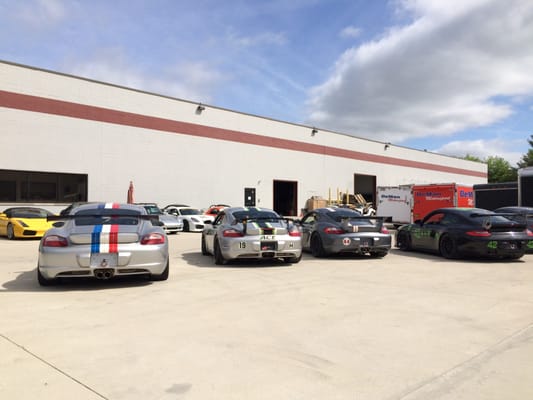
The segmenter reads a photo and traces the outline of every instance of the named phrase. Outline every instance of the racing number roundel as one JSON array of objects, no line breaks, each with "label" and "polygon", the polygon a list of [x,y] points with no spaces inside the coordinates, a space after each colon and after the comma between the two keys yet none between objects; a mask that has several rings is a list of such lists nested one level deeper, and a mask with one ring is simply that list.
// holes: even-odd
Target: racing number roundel
[{"label": "racing number roundel", "polygon": [[349,238],[344,238],[343,241],[343,245],[345,246],[349,246],[351,242],[351,239]]}]

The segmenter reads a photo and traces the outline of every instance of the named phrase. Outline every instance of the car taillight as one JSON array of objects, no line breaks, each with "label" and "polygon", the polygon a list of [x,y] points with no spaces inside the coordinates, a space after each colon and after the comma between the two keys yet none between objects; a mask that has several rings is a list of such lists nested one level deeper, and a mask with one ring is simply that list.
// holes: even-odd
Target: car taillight
[{"label": "car taillight", "polygon": [[165,242],[165,235],[158,233],[152,233],[145,235],[141,240],[141,244],[143,245],[160,244],[164,244]]},{"label": "car taillight", "polygon": [[67,239],[61,236],[55,235],[51,235],[46,237],[43,239],[43,246],[48,247],[67,247],[68,243]]},{"label": "car taillight", "polygon": [[223,231],[223,236],[226,237],[242,237],[243,235],[243,233],[237,230],[233,229],[227,229]]},{"label": "car taillight", "polygon": [[327,227],[322,231],[327,234],[343,234],[345,233],[343,229],[332,227]]},{"label": "car taillight", "polygon": [[294,237],[300,237],[301,235],[301,233],[299,229],[297,228],[293,228],[288,231],[289,236]]},{"label": "car taillight", "polygon": [[532,237],[533,237],[533,232],[531,230],[527,229],[526,232],[527,232],[527,236]]},{"label": "car taillight", "polygon": [[381,233],[385,234],[389,234],[389,233],[388,229],[384,226],[382,226],[381,231]]},{"label": "car taillight", "polygon": [[491,233],[488,231],[467,231],[466,234],[470,236],[479,237],[487,237],[491,236]]}]

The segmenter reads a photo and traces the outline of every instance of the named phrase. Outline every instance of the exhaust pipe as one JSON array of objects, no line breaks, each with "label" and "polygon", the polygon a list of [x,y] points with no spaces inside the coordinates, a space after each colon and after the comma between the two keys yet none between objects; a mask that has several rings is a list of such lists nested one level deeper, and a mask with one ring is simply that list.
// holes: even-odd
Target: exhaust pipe
[{"label": "exhaust pipe", "polygon": [[114,272],[112,269],[108,269],[104,270],[100,269],[95,271],[95,277],[98,279],[102,280],[106,280],[112,278],[114,274]]}]

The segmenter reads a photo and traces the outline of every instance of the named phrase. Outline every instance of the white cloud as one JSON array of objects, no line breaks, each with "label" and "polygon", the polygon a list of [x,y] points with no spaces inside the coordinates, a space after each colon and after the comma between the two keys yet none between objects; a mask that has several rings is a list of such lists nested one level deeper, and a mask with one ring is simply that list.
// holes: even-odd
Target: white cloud
[{"label": "white cloud", "polygon": [[286,43],[286,38],[284,34],[280,32],[265,32],[255,35],[245,36],[241,36],[232,31],[228,35],[228,41],[239,47],[249,47],[269,45],[282,45]]},{"label": "white cloud", "polygon": [[75,75],[127,87],[179,98],[191,101],[196,101],[207,103],[211,101],[213,91],[218,83],[224,79],[221,74],[203,62],[175,64],[167,67],[156,74],[152,71],[144,71],[128,60],[119,49],[107,49],[88,62],[71,64],[67,68],[69,72]]},{"label": "white cloud", "polygon": [[340,36],[343,38],[354,38],[358,37],[361,33],[361,29],[353,26],[347,26],[340,32]]},{"label": "white cloud", "polygon": [[34,27],[40,27],[53,25],[61,21],[66,17],[67,13],[64,3],[60,0],[34,0],[29,2],[21,3],[16,4],[14,12],[16,18]]},{"label": "white cloud", "polygon": [[[506,160],[514,167],[521,159],[523,154],[527,153],[527,140],[511,140],[496,138],[488,140],[476,140],[452,141],[437,149],[433,150],[434,152],[457,157],[463,157],[468,154],[484,160],[488,157],[498,156]],[[521,153],[516,151],[516,149],[526,149],[525,151]]]},{"label": "white cloud", "polygon": [[435,135],[446,136],[465,129],[490,125],[512,115],[512,98],[532,96],[533,92],[533,53],[528,49],[533,38],[533,2],[526,0],[511,0],[504,2],[497,0],[405,0],[397,2],[402,12],[411,14],[412,22],[402,27],[393,27],[380,38],[347,51],[339,58],[328,80],[311,91],[308,104],[310,124],[374,139],[399,142],[414,138]]}]

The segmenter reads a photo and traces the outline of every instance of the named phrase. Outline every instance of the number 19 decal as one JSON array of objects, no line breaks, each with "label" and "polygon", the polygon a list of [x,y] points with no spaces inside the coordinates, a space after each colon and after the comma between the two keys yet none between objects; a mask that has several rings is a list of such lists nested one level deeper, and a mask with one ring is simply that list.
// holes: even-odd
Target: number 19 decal
[{"label": "number 19 decal", "polygon": [[245,249],[246,247],[246,242],[239,242],[239,248],[241,249]]}]

